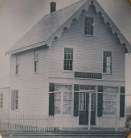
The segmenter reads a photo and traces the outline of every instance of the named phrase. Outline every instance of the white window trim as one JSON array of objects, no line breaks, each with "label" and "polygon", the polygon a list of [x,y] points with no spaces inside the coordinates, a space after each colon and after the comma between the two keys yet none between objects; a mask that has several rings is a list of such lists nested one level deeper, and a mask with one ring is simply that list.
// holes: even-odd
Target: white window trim
[{"label": "white window trim", "polygon": [[[74,67],[75,63],[74,65],[75,61],[75,55],[74,57],[75,53],[75,46],[63,46],[63,59],[62,63],[63,61],[62,72],[67,73],[73,73],[75,69],[75,65]],[[73,49],[73,59],[72,70],[64,70],[64,50],[65,48],[69,48]]]},{"label": "white window trim", "polygon": [[[34,74],[38,74],[39,72],[39,50],[35,50],[34,53],[34,65],[33,63],[34,70],[33,68]],[[37,67],[37,71],[35,73],[35,52],[38,52],[38,56]]]},{"label": "white window trim", "polygon": [[[14,110],[11,109],[12,112],[18,112],[19,110],[19,98],[20,100],[19,96],[20,98],[19,94],[19,90],[17,89],[13,89],[12,91],[11,89],[11,93],[13,91],[18,91],[18,109],[12,109]],[[13,105],[15,101],[13,98]],[[12,100],[12,99],[11,98],[11,100]]]},{"label": "white window trim", "polygon": [[[83,29],[84,27],[83,31],[83,35],[87,37],[94,37],[95,35],[95,18],[92,16],[85,15],[84,18],[84,20]],[[94,25],[93,30],[93,35],[85,34],[85,19],[86,17],[93,18],[93,27]]]},{"label": "white window trim", "polygon": [[[1,109],[1,103],[0,105],[0,110],[3,110],[4,106],[4,98],[3,101],[2,99],[3,107]],[[1,94],[3,95],[3,99],[4,97],[4,94],[2,93],[1,92],[0,94],[0,104],[1,102]]]},{"label": "white window trim", "polygon": [[[20,55],[16,55],[15,58],[15,73],[16,77],[19,76],[20,76]],[[17,60],[17,56],[19,60],[18,69],[18,74],[16,74],[16,70]]]},{"label": "white window trim", "polygon": [[[63,83],[65,84],[57,83],[54,85],[71,85],[72,87],[72,105],[71,114],[63,114],[63,95],[63,91],[61,94],[61,104],[62,112],[61,110],[62,113],[58,114],[55,114],[54,112],[54,116],[58,117],[62,115],[64,118],[64,116],[67,117],[73,116],[74,104],[74,97],[73,99],[74,95],[74,85],[72,84],[67,84]],[[57,92],[56,90],[55,93]]]},{"label": "white window trim", "polygon": [[[117,113],[117,111],[118,109],[116,109],[116,113],[115,115],[111,115],[107,114],[108,115],[103,114],[102,116],[103,118],[106,117],[115,118]],[[110,87],[117,88],[118,90],[117,94],[119,95],[120,92],[119,91],[119,86],[103,86],[106,87]],[[117,105],[119,101],[119,97],[117,102],[117,98],[115,101],[116,101],[116,108],[119,108],[117,106]],[[104,95],[104,91],[103,89],[103,93]],[[103,101],[104,103],[104,100]],[[105,99],[105,101],[106,101],[106,100]],[[113,100],[112,99],[112,101],[113,101]],[[104,107],[103,108],[104,110]]]},{"label": "white window trim", "polygon": [[[111,51],[105,50],[107,51],[103,51],[102,62],[102,74],[105,75],[113,75],[113,67],[112,69],[113,65],[113,61],[112,63],[113,59],[112,61],[113,57],[113,52]],[[106,72],[103,72],[103,64],[104,52],[111,52],[111,72],[110,73]]]}]

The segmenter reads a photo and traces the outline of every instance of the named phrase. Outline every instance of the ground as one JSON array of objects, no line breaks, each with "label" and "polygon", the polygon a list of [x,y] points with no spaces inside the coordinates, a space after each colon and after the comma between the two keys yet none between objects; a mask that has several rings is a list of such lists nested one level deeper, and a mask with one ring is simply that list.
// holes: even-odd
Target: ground
[{"label": "ground", "polygon": [[[8,136],[4,136],[1,138],[105,138],[105,136],[11,136],[13,137]],[[106,138],[125,138],[122,136],[106,136]]]}]

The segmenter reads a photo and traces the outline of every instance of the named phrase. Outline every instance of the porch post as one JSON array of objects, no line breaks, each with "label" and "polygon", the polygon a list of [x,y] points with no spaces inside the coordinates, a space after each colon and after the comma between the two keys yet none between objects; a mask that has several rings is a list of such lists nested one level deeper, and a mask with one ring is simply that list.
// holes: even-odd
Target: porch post
[{"label": "porch post", "polygon": [[116,95],[116,131],[118,131],[118,110],[119,106],[118,101],[118,92]]},{"label": "porch post", "polygon": [[60,119],[61,121],[60,126],[60,130],[62,130],[62,126],[63,124],[62,120],[63,108],[63,91],[61,91],[61,110]]},{"label": "porch post", "polygon": [[89,108],[88,115],[89,113],[88,118],[88,130],[90,130],[91,120],[91,92],[89,92]]}]

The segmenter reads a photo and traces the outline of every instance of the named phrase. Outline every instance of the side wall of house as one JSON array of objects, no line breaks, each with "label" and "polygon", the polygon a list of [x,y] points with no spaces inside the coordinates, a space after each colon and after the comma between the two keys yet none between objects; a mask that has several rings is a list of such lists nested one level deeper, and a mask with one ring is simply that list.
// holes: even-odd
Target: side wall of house
[{"label": "side wall of house", "polygon": [[[17,54],[20,56],[19,63],[19,75],[16,75],[16,55],[12,55],[11,58],[11,75],[10,94],[12,90],[18,90],[18,110],[10,110],[10,114],[29,114],[33,115],[34,114],[38,114],[47,115],[48,103],[48,72],[48,47],[40,47],[42,48],[31,50],[30,50]],[[38,73],[34,73],[34,51],[37,50],[39,51],[38,58]]]}]

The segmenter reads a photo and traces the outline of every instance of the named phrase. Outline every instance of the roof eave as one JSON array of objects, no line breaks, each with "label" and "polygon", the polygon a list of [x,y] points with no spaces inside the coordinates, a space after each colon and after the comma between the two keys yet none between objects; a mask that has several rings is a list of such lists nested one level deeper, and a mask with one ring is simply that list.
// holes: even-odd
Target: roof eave
[{"label": "roof eave", "polygon": [[18,53],[24,51],[35,48],[42,46],[47,46],[47,45],[44,40],[43,42],[41,42],[27,46],[14,50],[10,50],[5,53],[5,55]]}]

